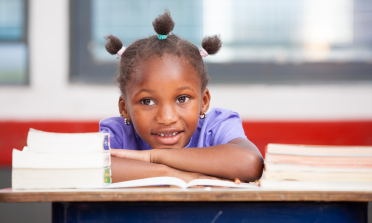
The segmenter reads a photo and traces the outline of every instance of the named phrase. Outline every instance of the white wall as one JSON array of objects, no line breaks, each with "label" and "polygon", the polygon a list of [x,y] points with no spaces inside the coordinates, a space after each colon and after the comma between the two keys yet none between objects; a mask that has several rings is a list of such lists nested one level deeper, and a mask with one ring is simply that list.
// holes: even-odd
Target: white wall
[{"label": "white wall", "polygon": [[[117,102],[119,95],[119,90],[115,87],[70,84],[68,80],[69,73],[69,11],[68,0],[51,1],[45,0],[30,0],[29,15],[30,86],[0,86],[0,121],[11,120],[96,120],[111,116],[118,115]],[[372,83],[360,83],[358,84],[328,85],[303,85],[281,86],[251,85],[231,86],[213,85],[209,87],[212,97],[212,107],[225,107],[239,112],[243,119],[250,120],[347,120],[372,119]]]}]

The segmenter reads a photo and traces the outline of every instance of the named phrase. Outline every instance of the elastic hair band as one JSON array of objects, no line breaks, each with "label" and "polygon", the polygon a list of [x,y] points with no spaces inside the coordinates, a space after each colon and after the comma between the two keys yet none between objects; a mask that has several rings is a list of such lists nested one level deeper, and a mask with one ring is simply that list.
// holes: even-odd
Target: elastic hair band
[{"label": "elastic hair band", "polygon": [[200,52],[201,57],[205,57],[209,55],[207,52],[203,47],[202,49],[201,47]]},{"label": "elastic hair band", "polygon": [[158,38],[159,40],[163,40],[167,38],[168,35],[164,35],[158,34]]},{"label": "elastic hair band", "polygon": [[125,49],[124,45],[117,53],[118,56],[121,57],[125,50]]}]

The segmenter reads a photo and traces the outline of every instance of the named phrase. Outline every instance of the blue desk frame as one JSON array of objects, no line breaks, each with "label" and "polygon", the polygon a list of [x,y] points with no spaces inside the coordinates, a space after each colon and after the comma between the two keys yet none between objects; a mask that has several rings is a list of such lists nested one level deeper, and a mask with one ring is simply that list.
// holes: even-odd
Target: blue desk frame
[{"label": "blue desk frame", "polygon": [[335,222],[339,223],[346,222],[367,222],[367,210],[368,202],[372,200],[372,191],[350,191],[346,192],[338,191],[281,191],[267,190],[213,189],[209,190],[199,189],[189,189],[185,190],[164,188],[138,188],[133,189],[97,190],[80,190],[76,189],[54,190],[44,190],[14,191],[10,189],[0,189],[0,202],[52,202],[52,218],[54,223],[64,222],[108,222],[112,223],[117,222],[210,222],[214,223],[223,222],[316,222]]},{"label": "blue desk frame", "polygon": [[230,222],[304,222],[334,222],[338,223],[349,222],[367,222],[367,202],[53,202],[52,207],[52,215],[53,223],[78,222],[108,222],[112,223],[119,222],[209,222],[215,223]]}]

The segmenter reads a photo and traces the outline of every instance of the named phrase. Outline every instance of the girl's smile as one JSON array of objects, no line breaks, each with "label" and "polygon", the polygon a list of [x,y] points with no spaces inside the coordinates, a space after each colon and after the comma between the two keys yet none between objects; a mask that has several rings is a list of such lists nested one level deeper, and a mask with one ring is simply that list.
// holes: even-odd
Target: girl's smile
[{"label": "girl's smile", "polygon": [[153,136],[154,134],[156,140],[161,144],[167,145],[171,145],[175,144],[181,139],[183,132],[178,130],[177,131],[170,129],[166,129],[164,130],[160,130],[159,133],[153,133]]},{"label": "girl's smile", "polygon": [[161,57],[156,57],[149,60],[137,76],[130,81],[126,90],[126,95],[120,97],[119,102],[120,113],[124,113],[123,117],[126,117],[130,119],[139,136],[153,148],[178,148],[185,147],[196,130],[199,122],[199,115],[207,111],[209,106],[210,96],[208,89],[201,90],[201,82],[196,71],[189,63],[184,61],[180,58],[173,55],[164,55]]}]

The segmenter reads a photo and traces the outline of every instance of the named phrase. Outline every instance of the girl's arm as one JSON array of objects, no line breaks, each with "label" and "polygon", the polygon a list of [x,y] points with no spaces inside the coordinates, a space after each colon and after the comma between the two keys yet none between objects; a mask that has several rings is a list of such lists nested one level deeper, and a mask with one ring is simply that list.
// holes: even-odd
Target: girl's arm
[{"label": "girl's arm", "polygon": [[112,155],[123,158],[141,160],[153,163],[164,164],[170,167],[187,171],[200,173],[217,177],[231,179],[238,178],[244,181],[253,181],[260,178],[263,170],[263,158],[255,145],[246,139],[240,138],[231,140],[229,143],[209,147],[197,148],[186,148],[164,149],[156,149],[144,151],[138,151],[122,150],[112,151]]},{"label": "girl's arm", "polygon": [[238,178],[244,181],[253,181],[258,179],[261,177],[263,169],[263,159],[259,151],[255,145],[246,139],[239,138],[232,140],[228,143],[209,147],[199,148],[193,148],[163,149],[156,149],[151,152],[151,161],[155,163],[162,163],[175,168],[193,172],[197,172],[213,176],[230,179]]},{"label": "girl's arm", "polygon": [[213,177],[207,176],[203,174],[184,171],[173,168],[163,164],[151,163],[149,162],[130,159],[126,159],[115,157],[111,157],[111,165],[112,179],[113,183],[118,182],[139,179],[153,177],[167,176],[176,177],[188,182],[195,179],[218,179]]}]

